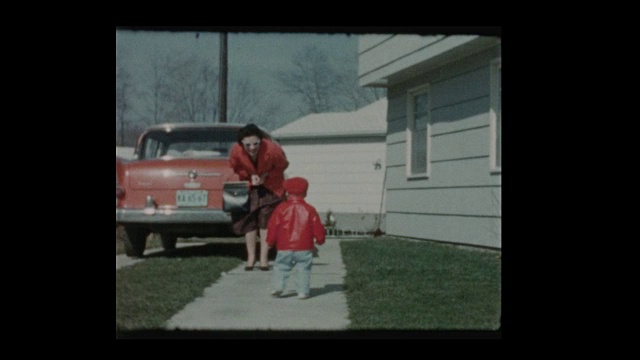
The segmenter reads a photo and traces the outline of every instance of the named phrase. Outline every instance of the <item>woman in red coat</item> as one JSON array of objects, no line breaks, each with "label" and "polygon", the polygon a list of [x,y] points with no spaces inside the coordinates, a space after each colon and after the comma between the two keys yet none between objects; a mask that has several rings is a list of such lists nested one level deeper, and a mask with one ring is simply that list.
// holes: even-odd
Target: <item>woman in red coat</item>
[{"label": "woman in red coat", "polygon": [[257,237],[260,236],[260,269],[265,271],[269,270],[268,261],[268,247],[266,243],[268,222],[272,212],[275,208],[284,198],[284,172],[289,163],[283,150],[278,144],[268,139],[259,127],[253,124],[249,124],[239,130],[238,141],[232,148],[230,154],[230,163],[233,170],[238,176],[240,180],[247,180],[251,183],[250,200],[250,212],[245,214],[232,214],[233,230],[238,234],[244,234],[248,255],[245,270],[253,270],[256,260],[256,247]]}]

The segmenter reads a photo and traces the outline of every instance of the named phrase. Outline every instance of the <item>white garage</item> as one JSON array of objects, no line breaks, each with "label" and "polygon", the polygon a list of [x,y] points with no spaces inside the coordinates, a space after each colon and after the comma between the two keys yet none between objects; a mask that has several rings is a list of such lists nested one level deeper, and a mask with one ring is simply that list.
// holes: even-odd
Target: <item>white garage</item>
[{"label": "white garage", "polygon": [[307,199],[318,211],[324,219],[330,210],[336,220],[336,228],[346,231],[373,232],[379,227],[384,231],[384,178],[386,166],[386,158],[387,102],[385,98],[353,112],[310,114],[272,132],[273,136],[280,142],[291,164],[285,173],[286,177],[302,176],[309,180],[310,187]]}]

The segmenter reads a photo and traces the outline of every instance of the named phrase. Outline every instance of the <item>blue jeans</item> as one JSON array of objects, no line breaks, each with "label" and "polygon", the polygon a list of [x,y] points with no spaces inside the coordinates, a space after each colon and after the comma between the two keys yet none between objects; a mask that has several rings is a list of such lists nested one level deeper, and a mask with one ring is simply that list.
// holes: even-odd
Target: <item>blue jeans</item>
[{"label": "blue jeans", "polygon": [[310,280],[313,256],[312,251],[308,250],[303,251],[278,251],[275,261],[274,268],[274,282],[275,290],[279,290],[281,291],[285,289],[287,280],[293,268],[297,266],[297,289],[298,295],[310,295]]}]

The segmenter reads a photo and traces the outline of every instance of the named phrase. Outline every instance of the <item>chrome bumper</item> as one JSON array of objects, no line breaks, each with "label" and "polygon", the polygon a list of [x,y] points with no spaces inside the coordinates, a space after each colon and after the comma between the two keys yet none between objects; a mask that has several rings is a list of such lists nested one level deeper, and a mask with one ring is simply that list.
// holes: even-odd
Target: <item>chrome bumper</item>
[{"label": "chrome bumper", "polygon": [[156,209],[153,214],[145,213],[145,210],[133,209],[120,209],[116,208],[116,223],[134,223],[157,224],[188,224],[192,223],[209,224],[231,224],[231,215],[221,210],[185,209],[173,209],[169,210],[161,209]]}]

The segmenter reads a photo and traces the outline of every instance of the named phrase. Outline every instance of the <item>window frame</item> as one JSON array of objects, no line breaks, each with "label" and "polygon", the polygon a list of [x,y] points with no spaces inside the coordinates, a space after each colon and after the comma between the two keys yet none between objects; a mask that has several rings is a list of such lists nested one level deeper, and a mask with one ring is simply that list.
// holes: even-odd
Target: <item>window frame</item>
[{"label": "window frame", "polygon": [[[431,177],[431,126],[432,122],[431,111],[431,105],[432,101],[430,84],[428,83],[408,90],[407,95],[407,107],[406,152],[406,175],[407,179],[425,179]],[[413,132],[415,120],[415,100],[414,102],[415,97],[426,93],[427,99],[427,112],[426,137],[426,164],[424,173],[413,173],[412,164],[412,146]]]},{"label": "window frame", "polygon": [[490,84],[490,162],[490,172],[493,174],[501,174],[501,164],[497,165],[498,151],[500,154],[500,161],[502,161],[501,143],[498,148],[498,122],[500,122],[500,141],[502,144],[502,125],[501,94],[501,86],[502,82],[501,71],[501,57],[492,61],[490,67],[491,71]]}]

